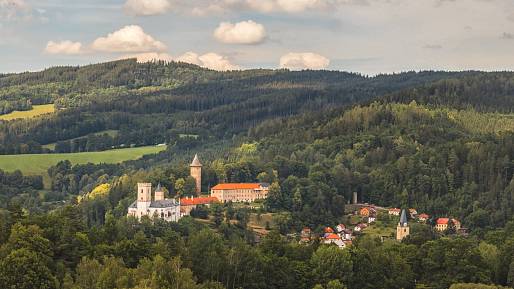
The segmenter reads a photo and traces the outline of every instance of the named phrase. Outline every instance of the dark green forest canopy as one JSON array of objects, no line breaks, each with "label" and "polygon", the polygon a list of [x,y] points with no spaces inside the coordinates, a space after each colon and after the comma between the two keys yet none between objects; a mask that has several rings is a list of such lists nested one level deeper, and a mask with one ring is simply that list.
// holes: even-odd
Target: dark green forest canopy
[{"label": "dark green forest canopy", "polygon": [[[265,120],[340,107],[372,99],[384,94],[450,77],[458,78],[478,73],[474,72],[453,73],[441,72],[407,73],[369,77],[347,72],[325,71],[253,70],[229,72],[217,72],[182,63],[137,63],[134,59],[80,67],[57,67],[40,72],[9,75],[0,78],[0,97],[5,105],[4,113],[17,109],[22,110],[31,108],[31,104],[54,103],[56,107],[65,109],[57,113],[36,119],[14,121],[0,124],[0,153],[6,154],[27,153],[38,153],[42,151],[41,145],[63,142],[106,130],[119,130],[118,138],[109,138],[104,143],[88,145],[74,145],[81,148],[70,151],[97,150],[128,144],[145,145],[172,141],[177,138],[177,134],[195,134],[205,138],[225,139],[241,133]],[[70,144],[60,144],[61,152],[66,152]]]}]

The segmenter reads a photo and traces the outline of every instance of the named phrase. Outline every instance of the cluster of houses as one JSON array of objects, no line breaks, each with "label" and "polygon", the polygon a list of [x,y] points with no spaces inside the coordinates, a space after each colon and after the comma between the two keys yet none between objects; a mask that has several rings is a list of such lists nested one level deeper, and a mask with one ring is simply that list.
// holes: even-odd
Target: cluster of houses
[{"label": "cluster of houses", "polygon": [[[330,227],[325,227],[321,235],[314,234],[310,228],[304,228],[300,234],[300,243],[308,243],[318,238],[321,244],[332,244],[337,246],[342,249],[350,246],[358,233],[361,232],[377,220],[377,211],[376,207],[370,206],[364,206],[354,213],[362,218],[360,222],[351,228],[344,224],[340,224],[335,227],[335,230]],[[387,210],[389,216],[398,216],[399,220],[396,231],[395,239],[400,242],[410,234],[410,229],[407,217],[408,214],[412,220],[422,223],[428,223],[430,216],[424,213],[418,214],[417,210],[412,208],[407,210],[402,210],[398,208],[391,208]],[[440,232],[444,232],[452,225],[455,229],[455,233],[460,234],[466,234],[465,229],[461,227],[461,223],[457,220],[452,218],[439,218],[435,220],[434,229]]]},{"label": "cluster of houses", "polygon": [[[351,245],[354,238],[352,229],[347,228],[344,224],[337,225],[335,230],[330,227],[325,227],[324,232],[319,241],[324,244],[333,244],[337,246],[342,249],[347,247]],[[317,237],[313,233],[311,229],[306,227],[301,232],[300,243],[309,243]]]},{"label": "cluster of houses", "polygon": [[[457,219],[444,217],[436,218],[435,222],[434,229],[440,232],[444,232],[451,226],[455,227],[455,232],[461,234],[465,234],[466,229],[461,227],[461,223]],[[412,219],[416,220],[421,223],[426,223],[430,220],[430,216],[425,213],[418,214],[416,209],[412,208],[408,210],[411,218]],[[389,215],[399,216],[401,211],[399,208],[391,208],[387,211]]]}]

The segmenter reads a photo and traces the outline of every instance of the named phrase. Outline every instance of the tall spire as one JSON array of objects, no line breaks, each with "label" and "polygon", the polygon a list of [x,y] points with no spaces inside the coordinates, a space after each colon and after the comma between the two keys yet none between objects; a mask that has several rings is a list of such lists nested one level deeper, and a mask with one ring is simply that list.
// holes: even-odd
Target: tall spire
[{"label": "tall spire", "polygon": [[163,191],[161,186],[160,182],[159,182],[156,188],[155,192],[159,192]]},{"label": "tall spire", "polygon": [[191,164],[189,165],[193,167],[199,167],[203,165],[201,164],[197,154],[195,154],[195,156]]},{"label": "tall spire", "polygon": [[403,209],[401,213],[400,222],[399,220],[399,225],[403,226],[407,226],[408,224],[406,213],[405,209]]}]

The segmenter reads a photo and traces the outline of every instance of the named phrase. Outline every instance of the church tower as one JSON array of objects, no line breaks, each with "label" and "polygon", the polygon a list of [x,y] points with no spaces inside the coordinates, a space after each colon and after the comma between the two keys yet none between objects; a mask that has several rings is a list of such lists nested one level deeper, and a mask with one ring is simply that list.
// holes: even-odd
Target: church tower
[{"label": "church tower", "polygon": [[201,177],[202,165],[200,162],[197,154],[195,154],[195,156],[191,164],[190,165],[190,174],[196,181],[196,193],[199,194],[201,193]]},{"label": "church tower", "polygon": [[400,220],[397,226],[397,229],[396,240],[401,241],[410,234],[410,229],[407,220],[406,212],[404,208],[401,213],[401,215]]},{"label": "church tower", "polygon": [[164,199],[164,190],[162,188],[160,183],[159,183],[155,191],[155,201],[163,201]]},{"label": "church tower", "polygon": [[139,213],[140,214],[141,214],[146,211],[147,211],[150,206],[152,199],[152,184],[150,183],[138,183],[137,186],[138,186],[137,193],[137,209]]}]

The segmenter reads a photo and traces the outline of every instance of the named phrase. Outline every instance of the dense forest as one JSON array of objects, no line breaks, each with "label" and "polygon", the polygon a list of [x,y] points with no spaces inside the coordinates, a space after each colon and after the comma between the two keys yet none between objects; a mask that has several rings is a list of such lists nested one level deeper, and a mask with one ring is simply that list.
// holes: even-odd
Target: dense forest
[{"label": "dense forest", "polygon": [[[28,104],[54,103],[59,111],[39,118],[0,122],[0,154],[79,152],[105,150],[117,147],[168,143],[167,151],[119,164],[74,165],[65,160],[48,169],[46,176],[25,176],[20,172],[0,172],[0,284],[7,288],[244,288],[304,288],[308,289],[377,288],[505,288],[514,286],[514,93],[514,73],[448,72],[414,72],[370,77],[345,72],[268,70],[217,72],[186,64],[160,62],[140,64],[133,59],[83,67],[56,67],[38,73],[0,75],[0,100],[17,108],[16,101]],[[188,163],[196,152],[203,159],[202,184],[203,192],[221,182],[270,182],[270,197],[259,208],[239,207],[231,204],[202,207],[176,224],[126,218],[127,207],[134,201],[136,182],[161,183],[169,197],[195,196],[194,181],[189,175]],[[428,224],[411,224],[411,235],[402,242],[382,241],[366,235],[357,239],[348,250],[319,244],[299,244],[292,236],[306,226],[321,234],[324,227],[347,222],[345,208],[354,191],[362,202],[388,207],[415,208],[431,215]],[[458,218],[469,231],[469,236],[433,232],[432,225],[437,216]],[[257,235],[248,225],[251,216],[274,214],[274,223],[266,236]]]}]

